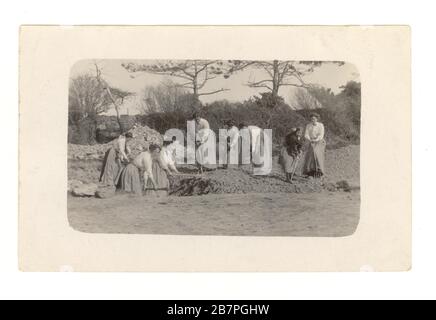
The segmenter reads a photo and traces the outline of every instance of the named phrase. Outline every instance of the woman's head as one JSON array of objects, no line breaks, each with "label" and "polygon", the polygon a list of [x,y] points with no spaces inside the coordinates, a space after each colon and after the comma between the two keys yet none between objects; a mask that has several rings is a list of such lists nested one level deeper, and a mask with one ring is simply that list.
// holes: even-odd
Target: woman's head
[{"label": "woman's head", "polygon": [[133,134],[130,132],[126,132],[124,135],[126,139],[132,139],[133,138]]},{"label": "woman's head", "polygon": [[291,133],[292,135],[296,135],[297,136],[301,134],[301,128],[297,127],[293,127],[292,129],[291,127]]},{"label": "woman's head", "polygon": [[243,122],[239,124],[239,129],[242,129],[247,127],[247,124]]},{"label": "woman's head", "polygon": [[320,118],[320,115],[316,113],[311,113],[310,116],[310,120],[313,124],[317,124],[315,123],[319,122]]},{"label": "woman's head", "polygon": [[159,145],[155,144],[151,144],[149,148],[149,150],[152,155],[157,154],[159,154],[161,150],[161,147]]},{"label": "woman's head", "polygon": [[199,123],[201,118],[199,113],[197,112],[196,111],[193,115],[192,119],[193,118],[194,121],[195,119],[196,123]]}]

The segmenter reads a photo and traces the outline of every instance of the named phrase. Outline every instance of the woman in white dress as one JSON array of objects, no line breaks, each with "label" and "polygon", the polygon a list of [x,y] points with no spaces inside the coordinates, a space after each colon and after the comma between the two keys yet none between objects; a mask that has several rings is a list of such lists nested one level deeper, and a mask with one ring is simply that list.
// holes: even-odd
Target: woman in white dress
[{"label": "woman in white dress", "polygon": [[320,117],[317,113],[312,113],[310,117],[311,121],[306,127],[305,134],[305,138],[309,141],[309,145],[308,149],[306,153],[305,160],[303,166],[303,174],[314,177],[320,177],[325,175],[325,153],[326,143],[324,137],[325,133],[325,129],[323,124],[320,121],[319,123]]},{"label": "woman in white dress", "polygon": [[224,169],[228,169],[229,167],[234,168],[238,167],[239,161],[239,140],[240,136],[238,127],[235,124],[234,120],[229,120],[225,122],[225,127],[227,131],[226,152],[227,156],[225,160]]},{"label": "woman in white dress", "polygon": [[208,149],[207,150],[206,143],[209,138],[210,129],[210,125],[208,121],[200,116],[197,112],[193,117],[195,121],[195,126],[196,138],[195,136],[197,150],[196,155],[197,167],[201,175],[204,170],[204,165],[206,161],[207,157],[207,153]]}]

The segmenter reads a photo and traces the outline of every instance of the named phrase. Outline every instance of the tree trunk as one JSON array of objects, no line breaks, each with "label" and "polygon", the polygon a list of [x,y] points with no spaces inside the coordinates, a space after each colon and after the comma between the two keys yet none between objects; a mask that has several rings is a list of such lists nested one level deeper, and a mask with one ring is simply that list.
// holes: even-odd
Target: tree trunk
[{"label": "tree trunk", "polygon": [[196,77],[193,81],[193,93],[196,100],[198,100],[199,96],[198,93],[198,89],[197,80]]},{"label": "tree trunk", "polygon": [[280,74],[279,71],[279,64],[277,60],[274,60],[273,63],[273,87],[272,94],[275,99],[278,95],[279,87],[280,86],[279,81]]},{"label": "tree trunk", "polygon": [[[193,93],[196,101],[200,100],[199,99],[198,86],[198,75],[197,62],[194,62],[194,76],[192,80],[193,88]],[[197,108],[197,105],[196,106]]]},{"label": "tree trunk", "polygon": [[268,121],[267,124],[268,128],[272,128],[273,124],[273,111],[277,106],[277,101],[280,85],[280,75],[279,64],[278,60],[274,60],[273,63],[273,84],[272,88],[273,108],[272,112],[269,113]]},{"label": "tree trunk", "polygon": [[107,87],[106,90],[115,108],[117,120],[120,130],[121,133],[124,133],[124,129],[121,121],[120,116],[119,108],[111,92],[109,87]]}]

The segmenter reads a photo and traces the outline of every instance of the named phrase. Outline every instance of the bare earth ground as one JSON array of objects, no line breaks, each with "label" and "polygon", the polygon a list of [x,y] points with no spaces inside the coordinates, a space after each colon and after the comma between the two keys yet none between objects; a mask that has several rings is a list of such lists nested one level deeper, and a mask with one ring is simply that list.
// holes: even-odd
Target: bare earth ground
[{"label": "bare earth ground", "polygon": [[263,236],[322,236],[326,237],[345,236],[353,234],[358,224],[360,199],[359,192],[325,192],[305,194],[292,193],[282,194],[277,193],[271,194],[211,194],[202,196],[157,198],[137,197],[124,194],[110,199],[83,198],[68,197],[68,213],[71,226],[78,231],[93,233],[154,234],[195,235]]},{"label": "bare earth ground", "polygon": [[[209,194],[190,196],[173,196],[162,198],[138,197],[119,193],[110,199],[78,198],[68,195],[68,216],[71,227],[79,231],[93,233],[162,234],[188,235],[289,236],[347,236],[353,234],[358,225],[360,212],[359,169],[359,146],[349,146],[344,148],[326,151],[326,162],[327,178],[320,183],[297,177],[295,186],[287,184],[276,160],[273,173],[268,177],[255,178],[243,170],[219,170],[207,172],[201,177],[188,172],[181,176],[174,178],[173,183],[184,186],[183,192],[178,194]],[[97,182],[101,162],[96,160],[77,161],[68,159],[69,179],[76,179],[86,182]],[[324,188],[325,183],[335,183],[344,179],[353,187],[351,192],[336,191],[331,193]]]}]

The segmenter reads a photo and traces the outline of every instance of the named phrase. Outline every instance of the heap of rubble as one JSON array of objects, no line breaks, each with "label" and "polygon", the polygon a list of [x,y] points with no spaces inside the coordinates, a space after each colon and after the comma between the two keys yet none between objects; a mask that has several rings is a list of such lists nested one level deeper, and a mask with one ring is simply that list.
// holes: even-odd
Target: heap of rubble
[{"label": "heap of rubble", "polygon": [[[132,152],[132,156],[139,154],[143,150],[147,150],[151,144],[157,144],[162,145],[163,139],[160,133],[152,129],[147,126],[137,126],[128,131],[133,134],[133,138],[129,141],[128,145]],[[106,144],[85,145],[69,144],[68,147],[68,158],[78,160],[99,160],[103,159],[106,152],[112,145],[113,141]]]}]

